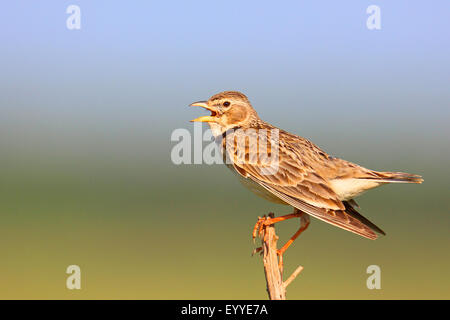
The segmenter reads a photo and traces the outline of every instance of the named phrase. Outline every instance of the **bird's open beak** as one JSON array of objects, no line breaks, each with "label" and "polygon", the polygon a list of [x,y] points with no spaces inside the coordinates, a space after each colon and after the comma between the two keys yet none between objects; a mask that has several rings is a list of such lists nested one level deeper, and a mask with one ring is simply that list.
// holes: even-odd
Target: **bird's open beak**
[{"label": "bird's open beak", "polygon": [[209,116],[204,116],[191,120],[191,122],[215,122],[217,119],[216,114],[217,116],[217,112],[215,108],[208,105],[207,101],[199,101],[191,104],[190,103],[191,108],[193,106],[201,107],[211,111],[211,115]]}]

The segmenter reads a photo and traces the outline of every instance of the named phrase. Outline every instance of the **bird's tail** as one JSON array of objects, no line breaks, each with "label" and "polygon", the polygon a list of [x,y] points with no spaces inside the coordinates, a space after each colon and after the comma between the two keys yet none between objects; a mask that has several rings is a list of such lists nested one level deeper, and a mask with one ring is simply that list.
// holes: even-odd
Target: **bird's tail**
[{"label": "bird's tail", "polygon": [[384,183],[421,183],[424,181],[420,175],[412,174],[401,172],[380,172],[372,171],[370,175],[371,176],[366,176],[360,179],[369,180]]}]

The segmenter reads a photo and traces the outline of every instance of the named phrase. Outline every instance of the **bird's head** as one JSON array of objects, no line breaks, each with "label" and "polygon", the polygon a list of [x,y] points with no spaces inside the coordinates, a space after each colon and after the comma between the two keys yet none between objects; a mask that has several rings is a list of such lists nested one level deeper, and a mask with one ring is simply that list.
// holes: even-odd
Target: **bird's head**
[{"label": "bird's head", "polygon": [[258,119],[258,115],[251,105],[247,97],[242,93],[235,91],[225,91],[214,95],[206,101],[200,101],[192,103],[190,106],[197,106],[205,108],[212,113],[208,116],[203,116],[190,121],[193,122],[206,122],[209,124],[215,135],[221,134],[229,129],[238,127],[243,128],[251,127]]}]

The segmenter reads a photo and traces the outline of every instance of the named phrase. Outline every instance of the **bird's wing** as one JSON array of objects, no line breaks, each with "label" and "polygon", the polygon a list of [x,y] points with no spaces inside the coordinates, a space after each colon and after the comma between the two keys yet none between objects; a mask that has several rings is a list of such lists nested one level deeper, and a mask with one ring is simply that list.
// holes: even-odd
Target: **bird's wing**
[{"label": "bird's wing", "polygon": [[372,240],[377,239],[377,234],[368,225],[376,228],[377,232],[384,234],[384,232],[358,213],[358,215],[366,220],[366,223],[361,222],[360,219],[356,218],[346,210],[335,210],[315,207],[301,200],[289,196],[262,182],[256,180],[252,177],[250,177],[269,191],[276,195],[287,203],[300,210],[316,218],[328,223]]},{"label": "bird's wing", "polygon": [[[269,146],[265,156],[262,152],[257,152],[252,146],[251,139],[240,139],[239,133],[236,133],[237,139],[229,139],[225,142],[227,155],[232,162],[236,170],[244,177],[252,180],[290,205],[321,220],[374,240],[377,236],[374,231],[351,214],[343,201],[341,201],[329,185],[328,181],[319,173],[326,169],[317,170],[317,163],[325,163],[323,158],[328,156],[307,140],[300,140],[296,137],[284,136]],[[247,136],[252,134],[247,132]]]},{"label": "bird's wing", "polygon": [[[299,140],[283,135],[277,141],[268,136],[267,143],[261,142],[261,133],[257,131],[251,131],[245,130],[245,136],[240,132],[234,133],[235,139],[226,138],[226,151],[236,170],[245,177],[251,176],[255,181],[264,183],[280,192],[314,206],[321,208],[337,210],[344,210],[345,206],[331,187],[321,170],[317,170],[317,164],[325,162],[323,158],[326,154],[305,139]],[[258,143],[262,146],[259,150],[254,148]],[[250,141],[258,141],[256,143]]]}]

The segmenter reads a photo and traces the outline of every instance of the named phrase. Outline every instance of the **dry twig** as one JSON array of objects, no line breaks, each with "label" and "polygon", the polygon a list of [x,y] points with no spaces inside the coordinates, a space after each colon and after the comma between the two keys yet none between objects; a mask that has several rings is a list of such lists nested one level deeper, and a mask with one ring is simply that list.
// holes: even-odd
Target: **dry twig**
[{"label": "dry twig", "polygon": [[[261,252],[263,258],[263,262],[268,294],[271,300],[286,300],[286,288],[300,273],[304,269],[300,265],[287,279],[286,281],[283,281],[283,263],[277,252],[277,245],[278,237],[275,232],[275,228],[273,224],[263,227],[262,233],[260,235],[261,237],[262,247],[255,250],[255,252]],[[273,213],[269,213],[269,219],[274,217]]]}]

